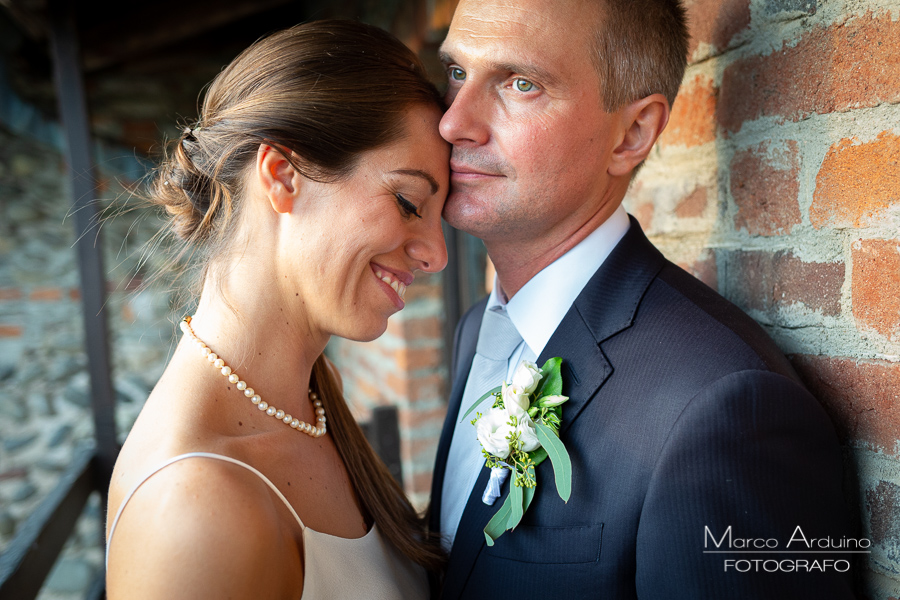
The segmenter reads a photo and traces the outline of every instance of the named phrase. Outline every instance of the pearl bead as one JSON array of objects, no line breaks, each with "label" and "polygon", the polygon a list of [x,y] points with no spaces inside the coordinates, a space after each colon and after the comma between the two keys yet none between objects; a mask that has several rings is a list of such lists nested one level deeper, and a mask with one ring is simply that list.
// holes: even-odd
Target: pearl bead
[{"label": "pearl bead", "polygon": [[317,394],[312,389],[308,388],[309,399],[313,403],[317,417],[316,425],[303,422],[282,410],[276,408],[261,400],[261,398],[246,382],[241,380],[237,374],[194,333],[190,326],[190,317],[186,317],[180,324],[180,328],[193,344],[202,352],[203,356],[225,376],[231,384],[235,384],[238,390],[243,392],[246,397],[250,398],[251,402],[268,415],[273,416],[291,427],[317,438],[327,433],[325,410]]}]

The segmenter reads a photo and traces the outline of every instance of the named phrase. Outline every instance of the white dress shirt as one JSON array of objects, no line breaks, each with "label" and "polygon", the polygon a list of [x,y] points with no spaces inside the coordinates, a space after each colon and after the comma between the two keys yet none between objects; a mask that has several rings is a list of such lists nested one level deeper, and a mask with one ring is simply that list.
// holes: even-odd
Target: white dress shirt
[{"label": "white dress shirt", "polygon": [[[521,360],[535,361],[587,283],[629,229],[631,221],[621,204],[607,220],[569,251],[535,275],[507,302],[499,293],[499,286],[496,278],[485,310],[500,306],[504,308],[523,340],[510,356],[506,380],[510,381],[515,370]],[[462,494],[468,499],[478,475],[467,472],[448,463],[446,467],[442,503],[446,504],[452,500],[449,496]],[[442,523],[442,531],[447,547],[451,546],[459,524],[458,520],[454,523]],[[470,442],[476,446],[480,445],[473,431]],[[459,427],[474,427],[466,421],[455,426]],[[459,414],[452,417],[459,422]],[[469,407],[459,407],[463,411]]]}]

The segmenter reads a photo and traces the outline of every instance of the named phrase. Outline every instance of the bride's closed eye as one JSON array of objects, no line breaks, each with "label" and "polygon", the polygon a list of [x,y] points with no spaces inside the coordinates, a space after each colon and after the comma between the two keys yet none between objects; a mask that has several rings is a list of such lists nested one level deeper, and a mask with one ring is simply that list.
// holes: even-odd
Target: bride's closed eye
[{"label": "bride's closed eye", "polygon": [[420,219],[423,217],[419,214],[417,206],[408,200],[402,195],[396,192],[395,196],[401,209],[401,210],[406,218],[409,218],[410,216],[414,216]]}]

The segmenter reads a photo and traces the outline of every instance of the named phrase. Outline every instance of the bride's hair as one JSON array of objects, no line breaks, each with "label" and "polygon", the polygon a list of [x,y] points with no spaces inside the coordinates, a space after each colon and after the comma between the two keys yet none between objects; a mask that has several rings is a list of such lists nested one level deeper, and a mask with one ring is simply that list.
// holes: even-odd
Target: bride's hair
[{"label": "bride's hair", "polygon": [[[205,96],[200,117],[173,141],[151,185],[150,199],[168,212],[172,231],[185,242],[194,257],[200,256],[201,282],[216,259],[228,254],[235,239],[245,180],[263,143],[285,151],[284,155],[299,173],[316,181],[335,182],[351,174],[363,154],[404,136],[404,118],[410,106],[423,105],[444,108],[441,98],[418,57],[388,32],[358,22],[330,20],[299,25],[261,39],[236,58],[214,79]],[[323,355],[312,368],[311,387],[320,394],[329,418],[330,431],[364,509],[387,538],[408,558],[432,571],[438,571],[446,559],[436,535],[427,532],[424,520],[417,514],[392,476],[371,448],[349,410]]]}]

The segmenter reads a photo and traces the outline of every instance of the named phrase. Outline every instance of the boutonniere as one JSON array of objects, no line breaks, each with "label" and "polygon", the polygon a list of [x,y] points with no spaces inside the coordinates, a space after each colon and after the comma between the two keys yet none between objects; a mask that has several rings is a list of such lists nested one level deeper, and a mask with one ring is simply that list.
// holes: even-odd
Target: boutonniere
[{"label": "boutonniere", "polygon": [[484,529],[486,543],[490,546],[506,531],[516,528],[533,499],[536,489],[535,467],[547,458],[551,459],[558,494],[566,503],[570,497],[572,468],[568,452],[558,436],[562,420],[561,405],[569,399],[562,395],[561,357],[549,358],[540,370],[535,363],[523,360],[514,373],[512,382],[501,385],[485,393],[462,415],[461,422],[484,400],[492,395],[495,399],[490,409],[484,413],[478,412],[472,421],[491,475],[483,500],[487,504],[492,504],[499,497],[501,484],[512,473],[512,484],[506,500]]}]

